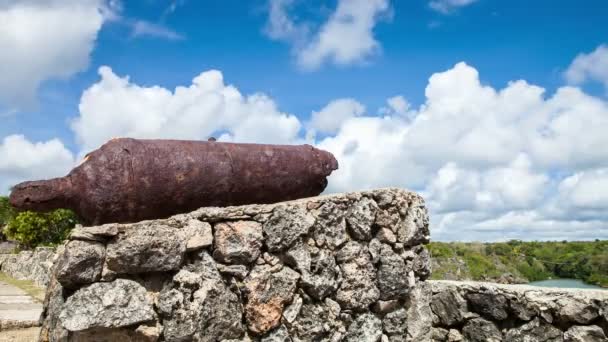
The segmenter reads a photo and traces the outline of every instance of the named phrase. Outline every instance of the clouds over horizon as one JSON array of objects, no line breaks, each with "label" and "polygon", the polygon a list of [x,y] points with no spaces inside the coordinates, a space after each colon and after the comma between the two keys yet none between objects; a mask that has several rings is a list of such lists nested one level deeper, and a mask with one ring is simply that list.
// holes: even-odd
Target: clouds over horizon
[{"label": "clouds over horizon", "polygon": [[[335,154],[341,166],[330,178],[328,192],[350,191],[387,186],[408,187],[423,194],[431,210],[433,240],[555,239],[577,239],[608,238],[608,151],[602,146],[608,146],[608,101],[592,96],[575,87],[565,86],[550,94],[540,87],[519,79],[499,90],[481,83],[476,69],[464,63],[458,63],[451,69],[431,75],[425,90],[426,102],[415,109],[401,96],[390,97],[382,108],[370,110],[353,98],[336,99],[311,114],[309,122],[281,111],[273,99],[261,93],[242,95],[235,86],[226,84],[220,71],[214,70],[204,72],[194,78],[191,84],[170,90],[159,86],[141,86],[105,67],[99,69],[100,79],[82,93],[79,108],[79,115],[70,122],[81,151],[72,154],[58,141],[32,144],[22,137],[8,137],[0,147],[0,155],[14,155],[14,147],[26,146],[40,157],[41,163],[56,164],[54,171],[71,168],[75,156],[95,148],[112,137],[204,139],[214,134],[224,141],[286,143],[312,143]],[[27,173],[29,165],[11,166],[10,158],[0,159],[0,173],[3,179],[19,180],[41,175]]]},{"label": "clouds over horizon", "polygon": [[366,61],[381,50],[380,43],[375,39],[373,31],[378,22],[391,16],[389,0],[338,0],[336,8],[325,22],[321,24],[315,24],[308,22],[297,22],[289,13],[294,4],[294,0],[269,0],[269,14],[266,33],[271,39],[286,42],[291,45],[297,64],[305,70],[315,70],[327,63],[338,65],[347,65],[367,62]]}]

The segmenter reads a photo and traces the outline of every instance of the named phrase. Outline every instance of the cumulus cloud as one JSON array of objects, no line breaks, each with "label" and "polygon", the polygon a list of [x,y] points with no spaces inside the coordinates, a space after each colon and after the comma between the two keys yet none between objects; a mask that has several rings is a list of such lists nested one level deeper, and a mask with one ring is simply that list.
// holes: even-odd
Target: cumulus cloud
[{"label": "cumulus cloud", "polygon": [[600,45],[592,52],[579,54],[574,60],[566,71],[565,74],[566,79],[572,84],[581,84],[590,81],[596,81],[602,83],[608,92],[608,46],[604,45]]},{"label": "cumulus cloud", "polygon": [[214,70],[204,72],[194,78],[191,85],[177,87],[173,91],[159,86],[144,87],[130,82],[129,78],[116,75],[110,68],[104,66],[99,69],[100,80],[84,91],[79,104],[80,115],[72,121],[72,128],[81,147],[84,152],[94,149],[112,137],[206,139],[212,135],[220,135],[221,140],[233,140],[244,142],[284,143],[296,140],[302,124],[295,116],[279,111],[274,101],[264,94],[243,95],[233,86],[224,84],[222,72]]},{"label": "cumulus cloud", "polygon": [[443,14],[448,14],[452,13],[456,9],[470,5],[478,0],[433,0],[429,2],[429,7],[434,10]]},{"label": "cumulus cloud", "polygon": [[324,133],[335,133],[340,128],[344,121],[348,120],[350,118],[362,115],[365,111],[365,107],[360,103],[354,99],[350,98],[345,98],[332,101],[319,111],[313,112],[311,116],[310,128],[316,131]]},{"label": "cumulus cloud", "polygon": [[17,1],[10,0],[0,2],[0,45],[2,49],[0,56],[0,103],[14,110],[34,106],[36,91],[42,82],[49,79],[65,79],[84,69],[88,66],[90,54],[94,46],[95,40],[107,14],[111,13],[111,9],[101,0],[55,0],[45,1],[33,0]]},{"label": "cumulus cloud", "polygon": [[0,144],[0,194],[8,193],[9,188],[20,182],[27,180],[40,179],[46,179],[56,177],[63,176],[74,166],[74,156],[58,139],[54,139],[43,142],[31,142],[22,135],[11,135],[4,138]]},{"label": "cumulus cloud", "polygon": [[398,186],[414,189],[424,194],[431,209],[434,239],[466,239],[549,238],[551,226],[559,230],[553,237],[584,238],[591,236],[591,226],[596,227],[594,237],[608,238],[608,224],[597,216],[595,206],[603,206],[604,200],[601,194],[606,175],[604,169],[608,168],[608,152],[601,146],[608,146],[608,104],[603,100],[586,94],[577,88],[563,87],[548,96],[543,88],[520,81],[511,82],[501,90],[480,83],[478,71],[464,63],[459,63],[449,70],[432,75],[425,90],[426,102],[406,116],[395,114],[381,117],[366,115],[348,117],[334,134],[319,141],[318,145],[333,152],[342,166],[330,179],[330,191],[344,191],[381,186]]},{"label": "cumulus cloud", "polygon": [[387,17],[390,13],[390,7],[389,0],[339,0],[336,8],[327,21],[314,30],[306,23],[297,23],[288,12],[294,0],[270,0],[269,17],[266,32],[271,39],[287,41],[292,44],[294,53],[298,64],[305,69],[312,70],[316,69],[327,62],[339,65],[345,65],[362,62],[379,51],[380,45],[374,36],[373,30],[380,18]]}]

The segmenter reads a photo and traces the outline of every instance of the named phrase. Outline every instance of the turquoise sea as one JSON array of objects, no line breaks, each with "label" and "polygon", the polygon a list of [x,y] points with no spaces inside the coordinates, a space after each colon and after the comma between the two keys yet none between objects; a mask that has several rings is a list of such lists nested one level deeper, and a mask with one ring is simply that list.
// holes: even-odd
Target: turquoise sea
[{"label": "turquoise sea", "polygon": [[537,286],[544,287],[570,288],[578,288],[599,289],[603,289],[602,287],[590,284],[588,284],[576,279],[550,279],[552,280],[547,280],[532,282],[528,283],[527,285]]}]

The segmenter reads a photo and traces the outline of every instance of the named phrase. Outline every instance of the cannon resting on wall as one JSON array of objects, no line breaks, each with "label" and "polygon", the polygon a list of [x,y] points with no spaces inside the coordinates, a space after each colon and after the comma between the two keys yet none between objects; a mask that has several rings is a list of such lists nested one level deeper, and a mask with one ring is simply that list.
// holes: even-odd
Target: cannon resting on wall
[{"label": "cannon resting on wall", "polygon": [[10,201],[15,208],[22,210],[46,211],[58,208],[66,208],[74,210],[86,224],[100,224],[114,222],[134,222],[147,219],[165,218],[175,214],[191,211],[204,206],[222,206],[271,203],[319,195],[327,185],[327,177],[338,168],[338,163],[331,153],[306,145],[272,145],[227,143],[212,141],[146,140],[121,138],[111,140],[98,149],[88,154],[83,162],[64,177],[47,180],[26,182],[16,185],[11,192]]}]

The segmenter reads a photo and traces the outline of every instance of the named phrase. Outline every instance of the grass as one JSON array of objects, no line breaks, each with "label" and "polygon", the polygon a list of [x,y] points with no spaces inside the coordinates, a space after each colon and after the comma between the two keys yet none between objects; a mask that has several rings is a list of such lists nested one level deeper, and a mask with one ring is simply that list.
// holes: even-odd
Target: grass
[{"label": "grass", "polygon": [[29,295],[38,301],[43,302],[45,294],[45,289],[38,286],[33,282],[28,280],[18,280],[11,277],[0,271],[0,281],[7,283],[25,291]]}]

